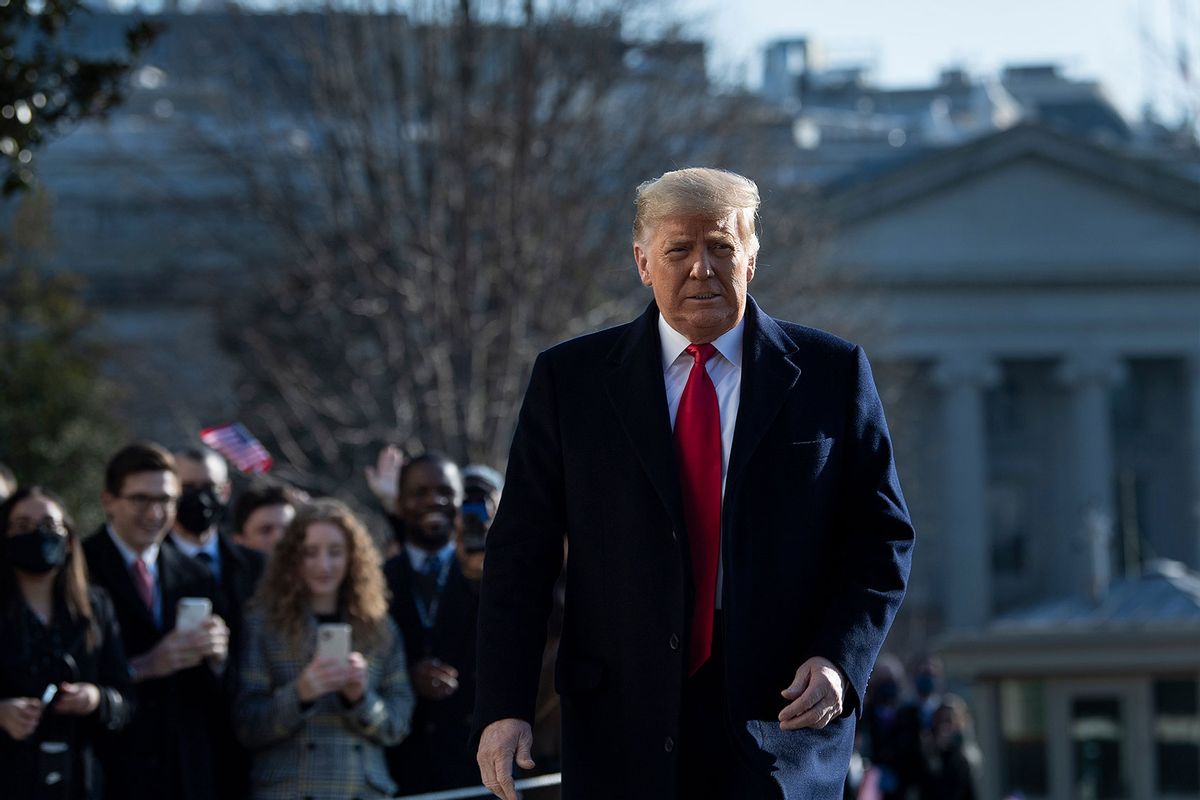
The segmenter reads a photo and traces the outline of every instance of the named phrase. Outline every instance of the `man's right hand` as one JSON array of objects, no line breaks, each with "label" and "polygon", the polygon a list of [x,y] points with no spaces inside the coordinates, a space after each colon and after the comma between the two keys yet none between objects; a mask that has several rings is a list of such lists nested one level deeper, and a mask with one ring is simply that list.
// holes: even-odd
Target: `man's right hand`
[{"label": "man's right hand", "polygon": [[201,635],[195,630],[185,630],[175,629],[164,636],[155,647],[140,657],[133,660],[133,665],[139,681],[144,679],[165,677],[181,670],[196,666],[200,663],[204,655]]},{"label": "man's right hand", "polygon": [[43,709],[41,701],[34,698],[11,698],[0,702],[0,727],[14,740],[20,741],[25,739],[35,731],[40,721]]},{"label": "man's right hand", "polygon": [[532,733],[530,724],[523,720],[507,718],[489,724],[482,732],[477,757],[483,785],[492,791],[496,797],[506,800],[518,800],[512,775],[514,757],[518,766],[524,769],[532,769],[535,765],[531,755]]},{"label": "man's right hand", "polygon": [[387,445],[379,451],[375,467],[367,466],[364,471],[367,484],[386,512],[392,512],[395,508],[398,489],[398,478],[407,458],[401,449],[393,445]]}]

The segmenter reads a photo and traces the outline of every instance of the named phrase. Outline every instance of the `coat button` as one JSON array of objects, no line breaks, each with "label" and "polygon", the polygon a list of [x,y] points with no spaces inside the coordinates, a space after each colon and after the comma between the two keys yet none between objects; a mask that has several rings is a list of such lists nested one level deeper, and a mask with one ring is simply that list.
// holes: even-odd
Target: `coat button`
[{"label": "coat button", "polygon": [[313,751],[317,748],[317,744],[311,741],[307,743],[307,748],[309,751]]},{"label": "coat button", "polygon": [[680,639],[676,634],[672,634],[669,639],[669,645],[671,650],[676,651],[680,648]]},{"label": "coat button", "polygon": [[674,748],[675,744],[673,738],[668,736],[664,742],[664,750],[668,753],[672,752]]}]

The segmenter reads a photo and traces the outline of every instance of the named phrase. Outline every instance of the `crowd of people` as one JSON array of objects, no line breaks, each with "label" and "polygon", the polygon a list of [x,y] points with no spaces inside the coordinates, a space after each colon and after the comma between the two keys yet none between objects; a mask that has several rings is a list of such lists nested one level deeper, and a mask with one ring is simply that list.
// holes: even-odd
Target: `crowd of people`
[{"label": "crowd of people", "polygon": [[307,497],[279,483],[253,482],[234,501],[227,464],[218,453],[194,446],[172,451],[141,441],[118,451],[108,463],[100,496],[107,522],[85,537],[73,524],[70,511],[49,487],[20,485],[9,471],[0,471],[0,765],[11,797],[221,800],[232,798],[360,798],[397,796],[477,784],[480,776],[469,739],[474,693],[475,629],[484,537],[504,486],[500,474],[486,465],[460,469],[450,458],[432,452],[409,459],[387,447],[366,476],[391,524],[376,535],[340,500]]},{"label": "crowd of people", "polygon": [[884,654],[878,661],[864,704],[863,715],[856,742],[856,754],[847,783],[847,798],[867,800],[976,800],[981,754],[975,743],[970,715],[965,702],[960,696],[943,692],[943,674],[941,662],[935,657],[923,655],[913,660],[909,676],[898,658]]},{"label": "crowd of people", "polygon": [[[469,740],[474,699],[475,629],[484,540],[504,485],[499,472],[485,465],[459,466],[436,452],[407,459],[395,447],[386,447],[365,477],[390,525],[374,537],[346,505],[334,499],[314,499],[277,482],[253,481],[234,500],[227,465],[219,454],[197,446],[168,451],[153,443],[134,443],[111,457],[100,496],[107,522],[85,539],[75,527],[68,509],[49,487],[23,486],[0,464],[0,616],[0,766],[15,798],[367,798],[412,794],[477,784],[480,776]],[[879,661],[867,695],[846,797],[885,800],[974,800],[979,757],[964,701],[942,691],[941,667],[934,657],[915,660],[908,675],[899,660],[885,655]],[[539,693],[533,754],[541,770],[554,770],[559,760],[558,708],[551,678],[563,605],[560,584]],[[344,656],[323,654],[317,637],[328,625],[348,625],[351,648]],[[184,611],[201,600],[203,614]]]}]

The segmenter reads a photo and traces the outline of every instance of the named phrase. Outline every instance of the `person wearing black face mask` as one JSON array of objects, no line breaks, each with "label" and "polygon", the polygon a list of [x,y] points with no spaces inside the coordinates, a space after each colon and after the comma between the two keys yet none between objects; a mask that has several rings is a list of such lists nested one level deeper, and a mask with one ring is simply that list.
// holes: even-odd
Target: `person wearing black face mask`
[{"label": "person wearing black face mask", "polygon": [[202,563],[212,574],[219,588],[216,611],[224,618],[230,629],[230,642],[239,642],[244,605],[252,594],[263,571],[265,560],[261,553],[236,544],[219,529],[225,517],[231,491],[227,465],[220,455],[212,451],[189,448],[175,451],[176,466],[181,486],[181,495],[176,507],[175,522],[167,541],[181,553]]},{"label": "person wearing black face mask", "polygon": [[222,798],[244,798],[249,790],[250,756],[234,736],[231,709],[238,687],[237,666],[240,660],[238,650],[242,635],[245,607],[264,571],[265,559],[262,554],[234,542],[219,529],[226,515],[231,492],[228,468],[223,458],[212,450],[185,447],[174,452],[181,489],[173,529],[165,541],[184,555],[199,561],[212,573],[218,587],[214,611],[225,620],[230,632],[230,655],[224,678],[228,699],[223,707],[212,709],[212,740],[215,746],[217,795]]},{"label": "person wearing black face mask", "polygon": [[105,731],[122,729],[130,717],[128,669],[111,601],[102,589],[88,586],[86,567],[78,540],[60,502],[38,486],[22,488],[0,505],[0,770],[7,796],[44,800],[98,798],[103,779],[91,745]]}]

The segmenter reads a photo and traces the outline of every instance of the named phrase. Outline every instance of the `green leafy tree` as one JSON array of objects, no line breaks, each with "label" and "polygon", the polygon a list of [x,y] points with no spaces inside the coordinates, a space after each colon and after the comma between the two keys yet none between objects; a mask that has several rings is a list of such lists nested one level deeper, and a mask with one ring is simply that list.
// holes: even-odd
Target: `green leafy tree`
[{"label": "green leafy tree", "polygon": [[3,195],[32,186],[34,154],[49,138],[86,118],[101,116],[122,100],[123,81],[137,55],[150,44],[159,29],[145,21],[134,22],[126,31],[123,51],[113,57],[91,58],[75,49],[66,34],[72,23],[89,11],[79,0],[0,0],[0,158]]},{"label": "green leafy tree", "polygon": [[127,438],[112,412],[119,395],[114,385],[100,374],[106,353],[89,332],[93,317],[82,300],[80,278],[66,273],[48,274],[43,267],[52,250],[50,227],[52,204],[46,192],[34,191],[22,197],[10,221],[11,233],[0,237],[0,459],[13,468],[21,484],[41,483],[60,493],[86,532],[101,520],[97,500],[105,461]]}]

